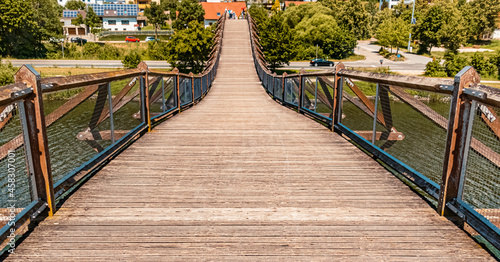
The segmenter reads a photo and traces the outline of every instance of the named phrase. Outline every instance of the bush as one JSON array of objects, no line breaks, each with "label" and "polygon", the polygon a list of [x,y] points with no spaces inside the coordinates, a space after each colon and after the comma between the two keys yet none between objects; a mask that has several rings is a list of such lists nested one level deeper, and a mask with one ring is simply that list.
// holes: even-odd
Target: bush
[{"label": "bush", "polygon": [[136,68],[141,61],[141,57],[140,56],[137,52],[133,51],[132,52],[125,56],[123,60],[122,61],[123,66],[126,68]]},{"label": "bush", "polygon": [[101,46],[97,43],[93,42],[89,42],[83,46],[83,56],[86,58],[96,58],[100,55],[101,51]]},{"label": "bush", "polygon": [[494,62],[494,58],[489,58],[491,59],[486,60],[483,54],[479,52],[477,52],[472,55],[471,60],[471,66],[473,66],[480,75],[486,75],[484,76],[494,75],[497,68],[496,67]]},{"label": "bush", "polygon": [[467,59],[456,54],[452,52],[447,51],[444,56],[445,62],[445,69],[447,76],[452,77],[456,75],[461,70],[468,65],[468,63]]},{"label": "bush", "polygon": [[102,50],[98,56],[100,60],[116,60],[121,58],[121,55],[123,51],[123,49],[118,48],[114,46],[107,44],[106,44],[100,49]]},{"label": "bush", "polygon": [[323,52],[323,49],[315,46],[297,46],[298,51],[296,56],[295,59],[296,60],[309,60],[313,58],[316,58],[316,50],[317,52],[317,57],[321,58],[325,56]]},{"label": "bush", "polygon": [[163,42],[155,42],[152,41],[148,42],[148,47],[146,51],[146,55],[149,59],[154,60],[166,60],[167,58],[166,53],[167,55],[167,44]]},{"label": "bush", "polygon": [[11,63],[7,64],[8,65],[1,64],[1,59],[0,62],[0,86],[3,86],[14,82],[14,75],[16,71],[16,70],[12,65]]},{"label": "bush", "polygon": [[444,68],[443,67],[440,63],[440,60],[437,60],[433,59],[433,61],[428,62],[426,66],[425,73],[424,75],[426,76],[435,77],[446,77],[447,75]]}]

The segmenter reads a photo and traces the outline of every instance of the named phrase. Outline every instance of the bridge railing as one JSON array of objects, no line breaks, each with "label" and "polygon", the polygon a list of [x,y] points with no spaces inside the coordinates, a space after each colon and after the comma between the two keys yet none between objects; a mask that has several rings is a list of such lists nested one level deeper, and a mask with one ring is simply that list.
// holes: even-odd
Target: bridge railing
[{"label": "bridge railing", "polygon": [[270,96],[280,103],[314,119],[351,140],[406,180],[417,186],[434,203],[439,214],[455,216],[470,226],[496,247],[500,248],[500,121],[500,90],[479,84],[480,77],[472,67],[467,67],[457,74],[455,80],[385,74],[348,70],[339,62],[332,70],[308,72],[302,69],[298,74],[277,75],[269,69],[260,43],[255,23],[249,15],[248,19],[254,63],[263,86]]},{"label": "bridge railing", "polygon": [[[3,216],[1,222],[0,237],[4,250],[12,250],[16,240],[39,214],[47,210],[50,216],[56,211],[56,204],[64,200],[71,190],[82,183],[131,143],[160,122],[196,104],[207,94],[216,75],[222,46],[222,39],[225,22],[225,15],[219,19],[212,51],[203,72],[197,75],[180,73],[177,69],[167,72],[149,70],[145,63],[141,62],[137,68],[110,72],[62,77],[42,78],[36,70],[28,65],[22,66],[15,75],[15,83],[0,88],[0,210]],[[57,99],[60,97],[71,97],[68,99]]]}]

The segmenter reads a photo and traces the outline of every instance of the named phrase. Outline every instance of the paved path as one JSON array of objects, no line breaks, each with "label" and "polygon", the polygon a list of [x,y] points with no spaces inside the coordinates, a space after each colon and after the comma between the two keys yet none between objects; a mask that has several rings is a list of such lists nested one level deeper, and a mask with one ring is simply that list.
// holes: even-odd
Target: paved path
[{"label": "paved path", "polygon": [[140,139],[105,167],[72,195],[54,216],[43,221],[19,247],[10,259],[22,261],[150,261],[185,260],[326,261],[340,260],[389,261],[483,261],[493,259],[469,237],[450,222],[442,218],[411,190],[372,159],[343,138],[314,121],[277,104],[264,91],[256,75],[250,52],[247,22],[243,20],[228,20],[224,35],[222,54],[218,75],[208,96],[197,105],[160,125]]}]

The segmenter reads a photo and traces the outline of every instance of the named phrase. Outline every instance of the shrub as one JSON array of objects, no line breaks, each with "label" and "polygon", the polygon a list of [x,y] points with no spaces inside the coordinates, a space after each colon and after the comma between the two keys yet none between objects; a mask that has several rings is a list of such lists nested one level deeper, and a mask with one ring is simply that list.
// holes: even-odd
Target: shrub
[{"label": "shrub", "polygon": [[99,55],[99,59],[102,60],[116,60],[121,58],[121,55],[123,51],[123,49],[118,48],[114,46],[107,44],[106,44],[100,49],[102,50]]},{"label": "shrub", "polygon": [[452,52],[447,51],[444,56],[445,62],[444,67],[445,65],[445,69],[447,76],[451,77],[455,76],[458,72],[468,65],[468,63],[467,59],[456,54]]},{"label": "shrub", "polygon": [[437,60],[433,59],[433,61],[428,62],[425,69],[425,73],[424,75],[432,77],[446,77],[447,75],[444,68],[443,67],[440,62],[440,60]]},{"label": "shrub", "polygon": [[89,42],[83,46],[83,54],[85,58],[96,58],[100,55],[101,51],[101,46],[97,43],[93,42]]},{"label": "shrub", "polygon": [[123,66],[126,68],[136,68],[141,61],[141,57],[140,56],[137,52],[133,51],[132,52],[125,56],[123,60],[122,61]]},{"label": "shrub", "polygon": [[166,53],[167,55],[167,47],[166,43],[162,42],[156,42],[150,41],[152,42],[148,42],[148,47],[146,51],[146,57],[147,57],[152,60],[166,60],[167,58]]},{"label": "shrub", "polygon": [[14,75],[16,71],[16,70],[12,65],[11,63],[4,65],[3,63],[2,65],[0,60],[0,87],[14,82]]}]

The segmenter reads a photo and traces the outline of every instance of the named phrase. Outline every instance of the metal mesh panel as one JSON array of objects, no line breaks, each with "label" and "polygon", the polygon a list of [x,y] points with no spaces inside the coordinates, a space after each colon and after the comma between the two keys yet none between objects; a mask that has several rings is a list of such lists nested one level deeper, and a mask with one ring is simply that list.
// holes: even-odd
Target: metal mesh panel
[{"label": "metal mesh panel", "polygon": [[168,77],[170,78],[165,78],[163,79],[164,83],[164,106],[162,107],[163,111],[163,112],[167,112],[176,108],[177,108],[177,98],[175,80],[176,82],[176,77]]},{"label": "metal mesh panel", "polygon": [[500,227],[500,130],[495,128],[500,120],[500,109],[489,107],[479,103],[474,117],[472,129],[472,137],[469,148],[463,192],[463,200],[474,208],[485,217],[498,227]]},{"label": "metal mesh panel", "polygon": [[273,94],[274,90],[273,89],[273,85],[274,77],[270,75],[268,75],[267,80],[267,88],[270,93]]},{"label": "metal mesh panel", "polygon": [[164,92],[164,86],[165,84],[162,77],[152,77],[154,78],[150,78],[149,94],[150,112],[150,118],[154,117],[163,112],[163,105],[162,107],[163,99],[162,99]]},{"label": "metal mesh panel", "polygon": [[191,78],[186,78],[180,77],[180,83],[179,87],[180,91],[180,96],[181,106],[185,105],[191,102],[192,102],[192,93]]},{"label": "metal mesh panel", "polygon": [[202,91],[201,88],[201,78],[195,78],[194,81],[194,95],[195,99],[197,99],[201,98]]},{"label": "metal mesh panel", "polygon": [[285,102],[298,106],[299,96],[299,77],[294,77],[292,78],[286,78],[285,87]]},{"label": "metal mesh panel", "polygon": [[10,216],[8,208],[13,205],[17,209],[13,210],[17,215],[20,210],[28,205],[31,201],[31,180],[28,174],[28,170],[26,164],[26,151],[24,144],[23,131],[19,111],[19,107],[14,104],[5,107],[0,107],[0,209],[2,217],[0,220],[0,227],[4,226],[9,221],[4,218]]},{"label": "metal mesh panel", "polygon": [[[360,135],[364,134],[368,134],[373,131],[373,113],[364,104],[360,98],[356,96],[354,92],[350,89],[351,83],[345,80],[342,84],[343,88],[342,114],[342,118],[340,122],[347,127]],[[373,96],[375,93],[368,92],[368,90],[372,90],[373,87],[371,83],[364,82],[360,81],[352,82],[360,86],[366,86],[364,94],[368,97],[372,104],[374,100]],[[371,140],[366,136],[362,136],[369,139],[366,140]]]},{"label": "metal mesh panel", "polygon": [[304,77],[303,92],[304,95],[302,103],[303,109],[305,109],[328,118],[332,120],[332,110],[333,92],[333,88],[329,86],[323,81],[318,77]]},{"label": "metal mesh panel", "polygon": [[207,78],[208,77],[204,76],[202,78],[202,89],[204,95],[207,91]]},{"label": "metal mesh panel", "polygon": [[[131,79],[127,79],[127,83],[134,85],[125,94],[122,100],[118,104],[114,105],[113,110],[114,111],[113,115],[114,127],[116,133],[121,132],[122,134],[126,133],[136,127],[142,123],[141,119],[140,104],[140,83],[139,78],[135,78]],[[117,85],[114,81],[112,84],[112,92],[114,97],[116,98],[117,93],[123,89],[123,85]],[[116,138],[120,137],[118,134]]]},{"label": "metal mesh panel", "polygon": [[274,83],[274,97],[280,100],[282,100],[283,90],[282,82],[282,78],[275,78]]},{"label": "metal mesh panel", "polygon": [[[401,91],[409,94],[409,96],[398,99],[390,92],[388,87],[380,86],[379,91],[378,112],[383,116],[384,126],[380,120],[377,126],[377,138],[375,144],[379,147],[425,176],[438,184],[441,183],[446,144],[448,116],[450,107],[450,96],[444,95],[438,95],[433,93],[420,91],[418,93],[413,91],[400,89],[396,92]],[[398,87],[392,87],[393,90]]]}]

